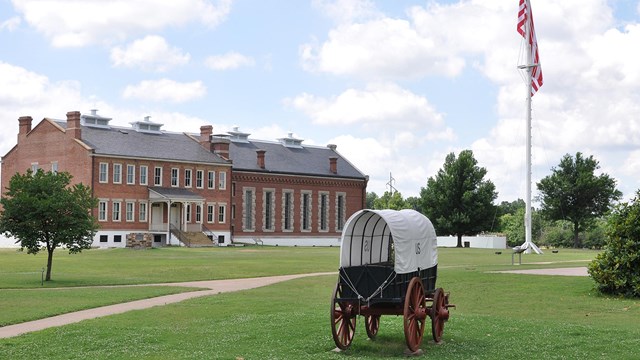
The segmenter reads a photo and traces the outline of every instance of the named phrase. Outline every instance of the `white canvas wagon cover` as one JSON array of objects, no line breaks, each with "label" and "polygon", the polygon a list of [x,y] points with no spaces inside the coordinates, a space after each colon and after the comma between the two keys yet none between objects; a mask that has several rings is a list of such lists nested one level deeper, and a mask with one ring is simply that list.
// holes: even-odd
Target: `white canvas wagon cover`
[{"label": "white canvas wagon cover", "polygon": [[[357,212],[348,219],[343,230],[341,238],[340,267],[347,267],[389,262],[393,262],[396,274],[410,273],[419,269],[427,269],[437,265],[437,237],[433,226],[430,220],[419,212],[407,209],[403,210],[375,210],[365,209]],[[390,259],[390,253],[395,254],[394,259]]]}]

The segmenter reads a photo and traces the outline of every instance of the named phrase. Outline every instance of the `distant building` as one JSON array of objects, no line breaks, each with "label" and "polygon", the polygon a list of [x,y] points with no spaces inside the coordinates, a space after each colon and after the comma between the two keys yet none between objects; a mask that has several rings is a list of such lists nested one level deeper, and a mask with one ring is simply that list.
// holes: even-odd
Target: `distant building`
[{"label": "distant building", "polygon": [[73,182],[90,185],[100,205],[93,211],[101,227],[94,240],[94,245],[102,247],[122,247],[133,244],[145,246],[230,244],[234,241],[284,245],[336,245],[342,227],[348,216],[365,206],[367,177],[336,152],[334,146],[322,147],[303,146],[302,141],[289,136],[277,142],[255,141],[237,130],[221,135],[214,135],[212,126],[202,126],[199,134],[165,132],[160,123],[151,122],[149,118],[131,123],[131,127],[110,126],[110,118],[98,115],[94,109],[90,114],[68,112],[66,121],[46,118],[32,128],[32,117],[19,117],[18,143],[2,159],[1,183],[4,190],[13,174],[28,170],[67,171],[74,176]]}]

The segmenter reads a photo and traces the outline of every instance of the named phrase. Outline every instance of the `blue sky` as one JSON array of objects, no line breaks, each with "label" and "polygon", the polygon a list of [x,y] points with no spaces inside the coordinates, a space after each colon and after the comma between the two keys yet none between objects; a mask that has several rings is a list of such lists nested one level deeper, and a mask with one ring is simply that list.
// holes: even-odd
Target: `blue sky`
[{"label": "blue sky", "polygon": [[[99,109],[99,114],[113,118],[112,123],[125,126],[148,115],[171,131],[198,132],[201,125],[212,124],[215,132],[224,132],[236,125],[256,139],[274,140],[291,132],[311,145],[338,144],[338,150],[370,177],[369,190],[382,194],[392,172],[396,187],[405,197],[418,195],[421,187],[441,168],[447,153],[470,149],[496,185],[500,202],[525,197],[525,86],[517,69],[522,38],[516,32],[518,0],[400,1],[315,0],[301,1],[186,0],[178,1],[139,0],[0,0],[0,153],[5,154],[16,142],[18,116],[31,115],[37,122],[45,117],[64,119],[67,111]],[[615,178],[628,200],[640,186],[640,50],[640,20],[638,0],[531,0],[545,84],[533,99],[533,181],[548,175],[564,154],[580,152],[598,159],[602,170]]]}]

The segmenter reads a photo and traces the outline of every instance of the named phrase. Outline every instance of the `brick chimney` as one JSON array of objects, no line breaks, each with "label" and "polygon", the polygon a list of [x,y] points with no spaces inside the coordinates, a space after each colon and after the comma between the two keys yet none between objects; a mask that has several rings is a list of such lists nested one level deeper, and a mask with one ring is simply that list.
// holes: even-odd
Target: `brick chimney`
[{"label": "brick chimney", "polygon": [[81,128],[80,121],[81,115],[79,111],[72,111],[66,113],[67,119],[67,124],[66,133],[73,138],[77,139],[81,139]]},{"label": "brick chimney", "polygon": [[211,138],[211,148],[213,153],[218,155],[225,159],[229,160],[229,153],[230,141],[227,137],[213,135]]},{"label": "brick chimney", "polygon": [[211,140],[211,136],[213,132],[213,126],[209,125],[205,125],[200,127],[200,138],[199,140],[200,144],[208,150],[213,151],[212,143]]},{"label": "brick chimney", "polygon": [[261,169],[265,169],[265,156],[266,150],[260,149],[258,150],[256,150],[257,156],[257,164]]},{"label": "brick chimney", "polygon": [[32,127],[32,117],[30,116],[23,116],[18,119],[19,123],[19,127],[18,142],[20,143],[22,139],[26,138],[26,135],[31,131]]},{"label": "brick chimney", "polygon": [[332,157],[329,157],[330,170],[333,174],[337,174],[337,163],[338,157],[334,156],[330,156]]}]

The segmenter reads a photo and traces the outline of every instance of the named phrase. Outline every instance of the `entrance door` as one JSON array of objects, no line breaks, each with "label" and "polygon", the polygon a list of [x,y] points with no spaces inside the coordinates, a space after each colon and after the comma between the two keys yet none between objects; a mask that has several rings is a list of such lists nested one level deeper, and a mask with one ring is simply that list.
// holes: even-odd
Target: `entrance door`
[{"label": "entrance door", "polygon": [[171,218],[171,225],[172,225],[178,229],[182,230],[181,225],[180,227],[181,221],[181,204],[175,203],[171,206],[170,220]]},{"label": "entrance door", "polygon": [[[152,211],[151,226],[153,230],[157,229],[162,230],[163,220],[163,211],[164,205],[162,204],[153,204],[152,207]],[[165,228],[166,230],[166,226],[165,224]]]}]

